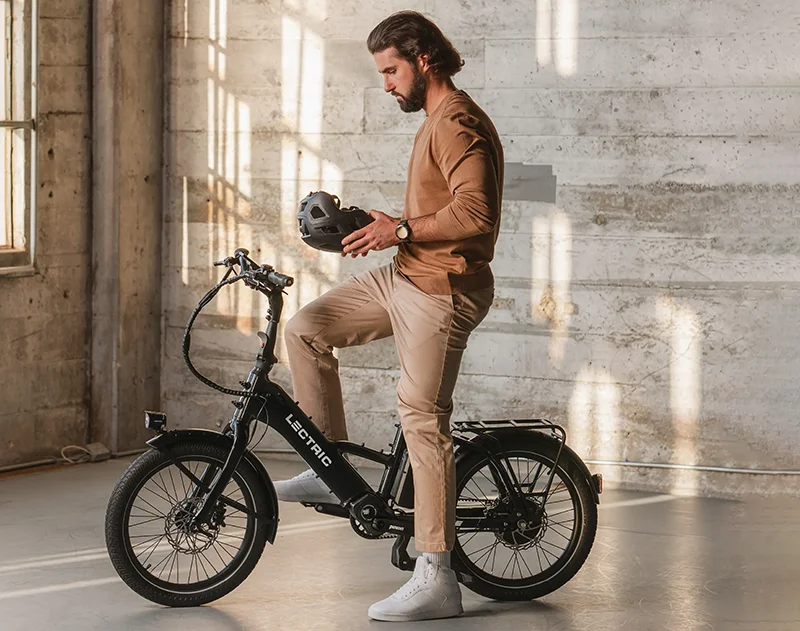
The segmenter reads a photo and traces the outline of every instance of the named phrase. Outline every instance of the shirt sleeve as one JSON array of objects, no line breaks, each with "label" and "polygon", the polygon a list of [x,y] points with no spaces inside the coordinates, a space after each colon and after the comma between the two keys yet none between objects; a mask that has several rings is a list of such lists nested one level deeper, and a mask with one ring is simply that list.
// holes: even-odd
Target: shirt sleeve
[{"label": "shirt sleeve", "polygon": [[435,219],[440,231],[447,235],[448,240],[457,240],[491,232],[495,227],[500,217],[499,194],[496,171],[489,142],[480,132],[478,119],[462,112],[457,112],[440,120],[432,136],[433,154],[453,198],[451,202],[435,214]]}]

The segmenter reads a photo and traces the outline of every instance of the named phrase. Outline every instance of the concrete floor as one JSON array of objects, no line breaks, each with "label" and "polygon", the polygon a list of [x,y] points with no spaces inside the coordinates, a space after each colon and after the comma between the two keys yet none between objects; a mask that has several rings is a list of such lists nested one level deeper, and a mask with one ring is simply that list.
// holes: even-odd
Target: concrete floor
[{"label": "concrete floor", "polygon": [[[141,629],[248,631],[265,630],[404,628],[367,620],[367,606],[395,590],[409,576],[389,564],[390,540],[369,542],[358,537],[343,520],[323,517],[299,506],[282,505],[281,525],[275,547],[268,546],[256,570],[235,592],[211,605],[195,609],[170,610],[141,599],[118,579],[104,550],[103,518],[108,495],[130,459],[42,471],[0,479],[0,627],[3,631]],[[494,603],[464,590],[465,615],[461,619],[423,623],[425,629],[529,629],[558,631],[653,630],[797,631],[800,627],[800,504],[790,499],[715,500],[608,491],[603,496],[598,537],[589,560],[576,577],[562,589],[535,603]],[[266,464],[275,479],[287,478],[303,468],[297,462],[271,461]]]}]

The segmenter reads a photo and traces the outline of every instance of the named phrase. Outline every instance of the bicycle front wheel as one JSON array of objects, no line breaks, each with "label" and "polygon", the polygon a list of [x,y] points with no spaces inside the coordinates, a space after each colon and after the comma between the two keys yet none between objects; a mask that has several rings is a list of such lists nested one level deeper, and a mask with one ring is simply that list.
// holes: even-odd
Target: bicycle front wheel
[{"label": "bicycle front wheel", "polygon": [[141,596],[153,602],[173,607],[198,606],[215,600],[234,590],[251,572],[262,554],[269,532],[267,520],[255,518],[270,513],[259,475],[245,460],[241,462],[215,508],[211,523],[198,530],[189,528],[191,517],[198,511],[205,495],[198,485],[205,473],[210,480],[224,465],[229,451],[219,446],[198,441],[173,444],[168,451],[151,450],[143,454],[130,465],[112,492],[107,508],[105,530],[107,547],[113,565],[124,582]]}]

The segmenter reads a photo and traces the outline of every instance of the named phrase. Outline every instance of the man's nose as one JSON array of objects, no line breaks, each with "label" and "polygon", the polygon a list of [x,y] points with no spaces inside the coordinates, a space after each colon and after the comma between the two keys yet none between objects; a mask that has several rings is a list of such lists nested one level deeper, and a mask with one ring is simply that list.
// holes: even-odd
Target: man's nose
[{"label": "man's nose", "polygon": [[394,89],[394,85],[388,78],[384,80],[384,88],[385,92],[392,92]]}]

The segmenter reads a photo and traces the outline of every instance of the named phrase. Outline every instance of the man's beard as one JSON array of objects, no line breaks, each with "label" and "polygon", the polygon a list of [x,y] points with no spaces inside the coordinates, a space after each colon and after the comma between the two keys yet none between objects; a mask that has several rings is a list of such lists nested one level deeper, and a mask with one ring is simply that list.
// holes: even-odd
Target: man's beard
[{"label": "man's beard", "polygon": [[422,109],[425,103],[426,93],[426,84],[425,79],[421,72],[415,67],[413,67],[413,81],[411,86],[409,95],[405,96],[401,94],[397,94],[399,106],[403,112],[409,113],[416,112]]}]

